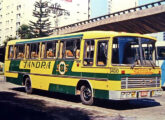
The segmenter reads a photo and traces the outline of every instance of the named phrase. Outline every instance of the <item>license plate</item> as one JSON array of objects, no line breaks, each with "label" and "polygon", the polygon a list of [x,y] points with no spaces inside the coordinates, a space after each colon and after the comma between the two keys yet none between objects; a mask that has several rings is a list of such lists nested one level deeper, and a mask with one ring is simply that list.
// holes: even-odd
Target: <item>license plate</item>
[{"label": "license plate", "polygon": [[142,91],[141,93],[141,97],[145,97],[148,96],[148,92],[146,91]]}]

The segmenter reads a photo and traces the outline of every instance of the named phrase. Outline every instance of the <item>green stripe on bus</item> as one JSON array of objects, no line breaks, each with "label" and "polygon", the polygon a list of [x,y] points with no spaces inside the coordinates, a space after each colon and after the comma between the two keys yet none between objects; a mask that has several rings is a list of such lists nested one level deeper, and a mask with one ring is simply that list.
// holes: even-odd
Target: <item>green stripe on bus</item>
[{"label": "green stripe on bus", "polygon": [[105,99],[109,99],[109,91],[107,90],[102,90],[94,89],[94,97],[96,98]]},{"label": "green stripe on bus", "polygon": [[16,84],[17,85],[22,85],[23,81],[23,76],[24,75],[20,74],[19,73],[18,78],[6,77],[6,81],[12,83]]},{"label": "green stripe on bus", "polygon": [[58,40],[72,38],[80,38],[84,35],[82,34],[77,35],[67,36],[61,37],[47,38],[40,39],[36,40],[38,39],[33,39],[26,41],[16,42],[16,44],[23,44],[30,43],[43,42],[47,41]]},{"label": "green stripe on bus", "polygon": [[58,84],[50,84],[49,87],[49,91],[54,92],[58,92],[62,93],[71,94],[75,95],[75,89],[77,89],[73,86],[57,85]]},{"label": "green stripe on bus", "polygon": [[[110,74],[104,73],[97,73],[81,72],[73,72],[71,71],[73,64],[74,60],[65,60],[64,62],[66,63],[67,67],[67,72],[64,74],[69,77],[69,76],[74,77],[80,77],[80,79],[82,78],[86,78],[91,79],[89,78],[96,79],[94,78],[100,79],[98,78],[102,79],[102,78],[104,79],[116,81],[120,81],[122,77],[160,77],[160,75],[159,74],[145,75],[138,75],[122,74],[112,74],[108,73]],[[9,69],[10,72],[14,71],[15,72],[21,72],[30,73],[30,70],[24,69],[19,69],[20,64],[21,60],[11,60],[10,66]],[[56,60],[56,61],[53,68],[52,73],[52,75],[60,75],[59,71],[57,71],[57,65],[63,60]]]},{"label": "green stripe on bus", "polygon": [[10,72],[14,71],[19,72],[25,72],[30,73],[30,70],[25,69],[21,69],[19,68],[21,60],[11,60],[9,70]]}]

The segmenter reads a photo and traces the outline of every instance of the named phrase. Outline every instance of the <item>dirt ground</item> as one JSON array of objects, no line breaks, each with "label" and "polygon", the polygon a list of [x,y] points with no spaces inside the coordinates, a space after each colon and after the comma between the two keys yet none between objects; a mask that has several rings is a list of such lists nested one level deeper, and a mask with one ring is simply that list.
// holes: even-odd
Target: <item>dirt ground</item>
[{"label": "dirt ground", "polygon": [[96,99],[94,106],[87,106],[81,104],[79,96],[66,95],[66,94],[55,93],[39,90],[34,90],[34,93],[31,95],[26,94],[23,87],[21,86],[14,85],[10,83],[3,81],[3,76],[0,76],[0,120],[56,120],[165,120],[165,91],[163,92],[163,96],[158,98],[146,99],[136,100],[122,101],[118,101],[102,100]]}]

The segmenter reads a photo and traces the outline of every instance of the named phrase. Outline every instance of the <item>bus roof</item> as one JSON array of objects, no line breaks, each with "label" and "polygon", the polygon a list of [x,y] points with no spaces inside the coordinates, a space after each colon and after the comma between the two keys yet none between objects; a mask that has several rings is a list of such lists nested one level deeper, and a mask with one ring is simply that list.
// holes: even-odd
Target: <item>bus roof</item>
[{"label": "bus roof", "polygon": [[38,38],[26,39],[12,40],[8,42],[8,45],[18,44],[22,44],[36,42],[49,41],[54,40],[58,40],[72,38],[76,38],[91,39],[104,38],[108,38],[118,36],[129,36],[140,37],[156,40],[156,38],[146,35],[144,35],[137,33],[132,33],[122,32],[106,31],[88,31],[86,32],[82,32],[69,34],[61,35],[54,36],[44,37]]}]

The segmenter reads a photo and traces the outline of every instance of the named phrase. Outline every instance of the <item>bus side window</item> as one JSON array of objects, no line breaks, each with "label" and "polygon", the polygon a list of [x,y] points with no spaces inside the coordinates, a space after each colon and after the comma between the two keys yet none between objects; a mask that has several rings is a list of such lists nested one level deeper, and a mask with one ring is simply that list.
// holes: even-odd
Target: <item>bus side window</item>
[{"label": "bus side window", "polygon": [[11,59],[15,58],[14,57],[14,47],[13,46],[9,46],[8,58]]},{"label": "bus side window", "polygon": [[16,58],[19,59],[23,59],[24,57],[24,50],[25,52],[24,48],[25,50],[25,45],[16,45]]},{"label": "bus side window", "polygon": [[107,63],[107,55],[108,45],[108,41],[100,41],[99,43],[98,41],[97,54],[97,65],[100,66],[105,66]]},{"label": "bus side window", "polygon": [[46,58],[54,58],[58,56],[56,56],[57,42],[55,41],[50,41],[52,42],[47,42],[46,45],[47,45],[46,48]]},{"label": "bus side window", "polygon": [[66,43],[65,58],[74,58],[74,54],[75,50],[74,52],[75,46],[75,41],[73,40],[67,40]]},{"label": "bus side window", "polygon": [[30,48],[30,52],[31,54],[30,55],[32,59],[35,59],[39,57],[39,43],[35,43],[31,44]]},{"label": "bus side window", "polygon": [[95,48],[94,44],[94,40],[86,40],[85,43],[84,55],[84,59],[83,64],[86,66],[92,66],[93,65],[94,51],[94,46]]},{"label": "bus side window", "polygon": [[164,60],[165,58],[165,48],[161,46],[158,46],[157,49],[157,56],[158,58],[156,59],[160,60]]}]

